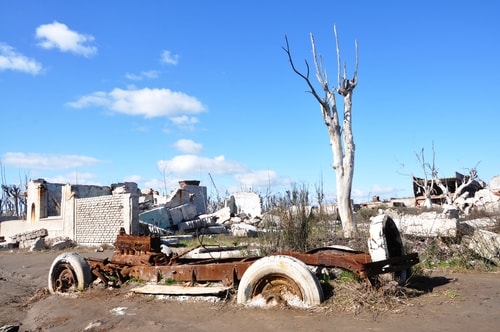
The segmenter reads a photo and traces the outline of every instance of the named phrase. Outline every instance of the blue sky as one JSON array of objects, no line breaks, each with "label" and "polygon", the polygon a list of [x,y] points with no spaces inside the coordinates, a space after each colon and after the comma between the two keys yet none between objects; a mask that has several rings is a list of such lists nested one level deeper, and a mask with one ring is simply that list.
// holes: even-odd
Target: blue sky
[{"label": "blue sky", "polygon": [[431,160],[433,142],[439,175],[445,177],[477,167],[479,177],[487,182],[500,172],[500,156],[494,148],[498,143],[500,72],[500,4],[496,1],[297,1],[92,1],[74,1],[63,6],[60,1],[1,1],[0,6],[0,82],[1,136],[0,153],[3,183],[16,184],[28,179],[44,178],[50,182],[104,185],[126,181],[136,181],[141,189],[152,188],[164,193],[176,188],[178,180],[197,179],[207,186],[211,195],[250,189],[258,193],[282,193],[294,184],[307,186],[312,194],[319,185],[331,201],[335,196],[335,181],[328,135],[317,103],[308,92],[304,81],[292,72],[283,48],[287,35],[297,68],[305,70],[304,59],[313,65],[309,33],[313,34],[332,84],[336,84],[337,68],[333,27],[335,23],[339,35],[342,59],[351,75],[354,67],[354,42],[359,43],[359,82],[353,97],[353,127],[356,150],[353,197],[357,201],[369,200],[374,194],[383,198],[411,196],[411,175],[423,176],[415,154],[424,148],[426,159]]}]

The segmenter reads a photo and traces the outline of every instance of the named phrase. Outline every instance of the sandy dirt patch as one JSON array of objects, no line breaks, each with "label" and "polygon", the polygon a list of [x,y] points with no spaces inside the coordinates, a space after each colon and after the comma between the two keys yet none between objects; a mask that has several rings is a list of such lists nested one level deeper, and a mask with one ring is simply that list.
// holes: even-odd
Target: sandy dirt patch
[{"label": "sandy dirt patch", "polygon": [[[372,310],[366,308],[356,313],[327,305],[310,309],[274,308],[270,309],[241,307],[233,299],[214,301],[161,299],[146,295],[131,294],[129,286],[116,289],[92,288],[76,296],[49,295],[47,289],[47,276],[52,260],[62,252],[30,252],[17,249],[0,251],[0,327],[8,324],[19,325],[19,331],[123,331],[132,330],[163,331],[167,330],[204,331],[327,331],[335,330],[354,331],[495,331],[500,325],[500,273],[435,273],[432,277],[422,280],[422,288],[428,289],[423,295],[402,298],[397,306],[386,310]],[[88,257],[112,257],[112,252],[95,253],[89,249],[78,251]]]}]

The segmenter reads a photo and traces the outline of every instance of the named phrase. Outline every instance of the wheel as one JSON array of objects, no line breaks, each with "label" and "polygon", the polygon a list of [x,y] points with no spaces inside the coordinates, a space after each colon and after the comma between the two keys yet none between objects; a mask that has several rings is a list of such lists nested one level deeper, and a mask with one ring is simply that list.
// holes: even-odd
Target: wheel
[{"label": "wheel", "polygon": [[263,257],[252,264],[244,273],[238,287],[237,300],[237,304],[253,304],[263,301],[266,306],[275,305],[281,303],[287,304],[293,306],[312,306],[319,305],[323,299],[323,292],[320,283],[316,277],[303,262],[289,256],[279,255]]},{"label": "wheel", "polygon": [[49,292],[53,294],[60,293],[67,293],[77,291],[82,291],[87,288],[92,281],[92,276],[90,267],[86,260],[78,253],[63,253],[55,258],[49,270],[48,283]]},{"label": "wheel", "polygon": [[[380,261],[395,257],[405,256],[405,252],[399,231],[392,218],[386,215],[378,215],[371,220],[368,244],[369,251],[372,261]],[[398,282],[399,285],[404,285],[409,274],[407,270],[399,271],[390,274],[391,279]]]}]

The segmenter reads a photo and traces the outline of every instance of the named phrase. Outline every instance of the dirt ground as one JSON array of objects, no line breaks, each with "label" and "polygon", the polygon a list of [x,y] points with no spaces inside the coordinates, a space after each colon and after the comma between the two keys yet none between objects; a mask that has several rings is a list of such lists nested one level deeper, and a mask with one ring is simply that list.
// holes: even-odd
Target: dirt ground
[{"label": "dirt ground", "polygon": [[[397,306],[384,311],[367,309],[354,313],[327,305],[311,309],[271,308],[250,308],[237,305],[234,300],[216,301],[159,299],[146,295],[130,295],[129,286],[116,289],[92,288],[81,294],[72,296],[50,295],[46,289],[48,272],[53,259],[62,252],[32,252],[17,249],[0,251],[0,327],[11,324],[20,326],[18,331],[163,331],[167,330],[198,331],[327,331],[335,330],[354,331],[496,331],[500,325],[500,272],[462,274],[448,273],[434,274],[421,283],[428,291],[414,297],[402,297]],[[111,257],[112,252],[96,253],[88,249],[80,252],[87,257]]]}]

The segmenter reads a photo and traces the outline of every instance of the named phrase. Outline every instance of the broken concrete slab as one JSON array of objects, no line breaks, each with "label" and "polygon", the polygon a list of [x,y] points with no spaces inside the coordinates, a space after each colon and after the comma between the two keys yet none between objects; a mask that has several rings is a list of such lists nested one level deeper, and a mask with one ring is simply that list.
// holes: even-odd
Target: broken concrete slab
[{"label": "broken concrete slab", "polygon": [[211,224],[211,220],[209,219],[193,219],[195,220],[190,220],[179,223],[178,226],[179,231],[189,231],[207,227]]},{"label": "broken concrete slab", "polygon": [[492,229],[498,226],[498,222],[494,219],[490,218],[476,218],[478,219],[474,219],[463,221],[460,223],[466,224],[470,226],[475,229],[483,229],[485,230]]},{"label": "broken concrete slab", "polygon": [[63,240],[59,240],[51,244],[49,248],[52,250],[63,250],[69,248],[70,248],[73,246],[73,242],[69,239],[65,239]]},{"label": "broken concrete slab", "polygon": [[230,208],[229,207],[225,207],[218,210],[213,213],[200,215],[199,218],[209,219],[213,220],[214,223],[221,224],[221,225],[226,223],[226,222],[230,220],[231,216]]},{"label": "broken concrete slab", "polygon": [[48,233],[47,229],[41,228],[43,229],[39,229],[25,232],[13,235],[11,238],[14,242],[19,242],[27,240],[34,240],[40,237],[45,237],[49,234]]},{"label": "broken concrete slab", "polygon": [[207,295],[216,295],[227,292],[232,287],[218,286],[190,286],[168,285],[162,285],[149,284],[142,286],[134,288],[130,290],[135,293],[147,294],[166,295],[192,295],[196,296]]},{"label": "broken concrete slab", "polygon": [[149,210],[143,212],[139,214],[139,221],[146,223],[162,228],[166,229],[170,227],[170,214],[168,209],[162,206],[156,207]]},{"label": "broken concrete slab", "polygon": [[255,237],[258,235],[258,231],[256,227],[252,225],[244,223],[236,223],[231,225],[231,232],[233,236],[238,237]]},{"label": "broken concrete slab", "polygon": [[198,213],[195,205],[193,204],[184,204],[179,206],[180,210],[181,208],[182,215],[184,220],[190,220],[196,218],[198,215]]},{"label": "broken concrete slab", "polygon": [[490,191],[494,194],[498,196],[500,196],[500,175],[497,175],[490,179],[490,181],[488,185]]},{"label": "broken concrete slab", "polygon": [[477,254],[482,257],[492,262],[497,265],[500,265],[500,234],[494,233],[486,230],[476,229],[470,241],[469,245],[469,249],[473,250]]},{"label": "broken concrete slab", "polygon": [[443,215],[435,212],[425,212],[418,215],[404,215],[394,219],[399,231],[403,234],[424,237],[457,237],[457,226],[458,222],[455,218],[450,219]]},{"label": "broken concrete slab", "polygon": [[472,205],[480,209],[484,210],[488,213],[496,213],[500,212],[500,188],[495,188],[497,187],[491,188],[489,189],[484,189],[477,192],[476,193],[472,200]]},{"label": "broken concrete slab", "polygon": [[[45,248],[45,242],[43,237],[40,237],[34,240],[26,240],[31,242],[32,241],[29,251],[37,251],[44,250]],[[24,242],[26,242],[25,240]]]},{"label": "broken concrete slab", "polygon": [[243,212],[252,217],[257,217],[255,216],[262,217],[262,202],[261,198],[258,194],[251,192],[239,192],[233,194],[234,199],[234,203],[237,210],[233,213],[238,214]]},{"label": "broken concrete slab", "polygon": [[206,206],[207,192],[206,187],[192,184],[187,184],[188,182],[191,183],[191,181],[182,181],[182,184],[180,181],[181,188],[174,190],[168,198],[165,204],[166,208],[171,208],[190,203],[195,205],[196,209],[198,215],[206,213]]},{"label": "broken concrete slab", "polygon": [[181,208],[179,207],[173,207],[169,209],[170,219],[172,225],[177,225],[183,221],[184,221],[184,219]]},{"label": "broken concrete slab", "polygon": [[200,233],[205,234],[224,234],[228,233],[228,229],[223,225],[209,225],[201,230]]}]

